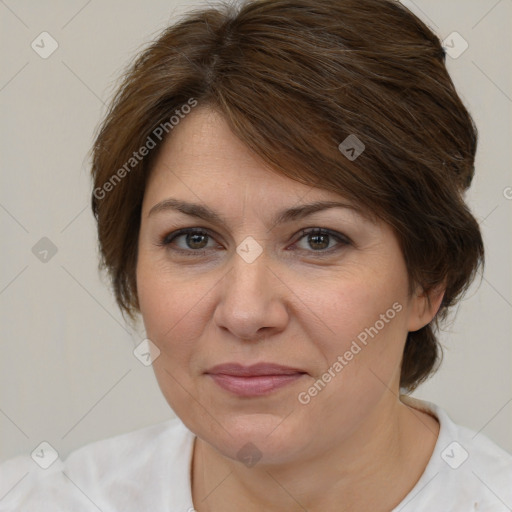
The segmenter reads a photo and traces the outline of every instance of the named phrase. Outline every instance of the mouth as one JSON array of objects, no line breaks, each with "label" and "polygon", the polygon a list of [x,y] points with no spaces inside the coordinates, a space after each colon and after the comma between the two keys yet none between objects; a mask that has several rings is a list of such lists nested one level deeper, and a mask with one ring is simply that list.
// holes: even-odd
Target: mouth
[{"label": "mouth", "polygon": [[253,397],[267,395],[285,386],[292,384],[308,373],[303,370],[271,363],[260,363],[249,366],[244,366],[237,363],[228,363],[215,366],[205,372],[219,386],[223,389],[238,396]]}]

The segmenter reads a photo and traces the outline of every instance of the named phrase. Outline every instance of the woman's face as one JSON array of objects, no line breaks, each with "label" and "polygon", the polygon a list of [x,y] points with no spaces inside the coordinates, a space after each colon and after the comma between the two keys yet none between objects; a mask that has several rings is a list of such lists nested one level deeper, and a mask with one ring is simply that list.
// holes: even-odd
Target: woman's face
[{"label": "woman's face", "polygon": [[[248,455],[274,464],[322,453],[384,416],[397,401],[401,359],[407,332],[424,326],[422,297],[409,296],[406,268],[397,240],[389,226],[366,219],[338,194],[304,185],[270,171],[233,135],[220,115],[199,107],[178,124],[162,148],[148,182],[143,203],[137,265],[138,298],[148,337],[161,350],[153,365],[160,388],[173,410],[192,431],[227,457],[241,460]],[[244,367],[267,362],[287,368],[259,367],[260,372],[213,367],[232,362]],[[343,206],[319,207],[320,202],[338,202]]]}]

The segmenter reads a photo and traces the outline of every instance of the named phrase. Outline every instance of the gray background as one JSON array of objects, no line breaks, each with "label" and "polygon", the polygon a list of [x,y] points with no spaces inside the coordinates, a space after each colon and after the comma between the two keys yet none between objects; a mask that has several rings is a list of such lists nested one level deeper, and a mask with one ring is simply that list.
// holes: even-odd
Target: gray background
[{"label": "gray background", "polygon": [[[2,247],[0,274],[0,298],[2,334],[0,362],[0,460],[31,451],[45,439],[63,456],[85,443],[132,430],[172,417],[172,412],[159,392],[151,367],[144,367],[132,354],[133,347],[145,336],[142,330],[133,333],[125,324],[104,281],[98,276],[95,228],[90,210],[89,154],[93,135],[121,71],[139,50],[180,13],[201,2],[152,0],[66,1],[0,0],[1,50],[0,104],[1,108],[1,175],[0,212]],[[477,176],[468,200],[483,229],[487,251],[487,268],[479,286],[473,286],[442,338],[446,357],[439,373],[414,395],[444,406],[455,421],[481,432],[512,452],[511,243],[512,206],[511,145],[512,72],[510,68],[512,0],[404,1],[443,39],[456,30],[470,45],[457,59],[447,57],[450,72],[480,131]],[[30,47],[43,30],[48,32],[60,46],[45,60]],[[55,256],[48,252],[44,263],[31,250],[45,236],[57,249]]]}]

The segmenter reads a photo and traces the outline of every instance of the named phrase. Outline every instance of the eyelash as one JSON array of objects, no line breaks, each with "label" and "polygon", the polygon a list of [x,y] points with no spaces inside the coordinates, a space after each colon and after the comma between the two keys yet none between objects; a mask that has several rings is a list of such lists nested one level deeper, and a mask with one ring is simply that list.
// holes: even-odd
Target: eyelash
[{"label": "eyelash", "polygon": [[[168,234],[162,237],[157,244],[158,245],[174,252],[183,254],[189,256],[203,256],[212,248],[200,249],[183,249],[171,247],[171,243],[181,236],[186,235],[197,234],[206,235],[211,239],[215,239],[208,230],[204,228],[183,228]],[[318,256],[329,255],[333,252],[339,250],[344,246],[352,244],[351,240],[346,236],[340,233],[324,228],[307,228],[300,231],[298,238],[293,243],[297,243],[308,235],[327,235],[335,239],[339,243],[335,246],[324,250],[316,250],[299,249],[297,250],[313,253]]]}]

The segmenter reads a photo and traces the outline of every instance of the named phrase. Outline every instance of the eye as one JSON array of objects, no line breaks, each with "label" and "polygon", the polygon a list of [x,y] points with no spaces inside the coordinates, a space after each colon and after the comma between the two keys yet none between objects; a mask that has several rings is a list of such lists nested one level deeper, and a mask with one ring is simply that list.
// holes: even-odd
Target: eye
[{"label": "eye", "polygon": [[294,245],[298,245],[301,250],[317,252],[331,252],[331,250],[337,250],[351,243],[350,239],[344,235],[324,228],[311,228],[302,230],[300,237]]},{"label": "eye", "polygon": [[[205,228],[183,228],[168,234],[161,238],[158,245],[178,253],[182,253],[188,255],[200,255],[210,250],[214,249],[223,248]],[[301,230],[299,237],[292,247],[298,248],[298,250],[319,253],[329,253],[338,250],[351,243],[350,239],[346,236],[340,233],[323,228],[310,228]]]},{"label": "eye", "polygon": [[195,252],[201,252],[220,246],[204,228],[184,228],[166,235],[158,244],[178,252],[186,252],[190,253]]}]

